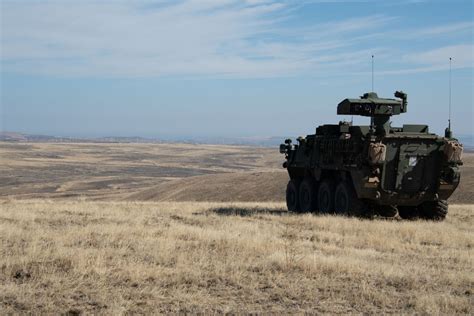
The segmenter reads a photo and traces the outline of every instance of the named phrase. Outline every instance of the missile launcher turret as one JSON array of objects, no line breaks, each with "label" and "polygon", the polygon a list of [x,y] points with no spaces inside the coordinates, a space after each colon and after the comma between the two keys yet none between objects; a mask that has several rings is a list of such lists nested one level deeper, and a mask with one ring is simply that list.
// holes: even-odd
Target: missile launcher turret
[{"label": "missile launcher turret", "polygon": [[343,115],[356,115],[370,117],[370,126],[356,126],[343,121],[333,125],[328,124],[317,127],[315,133],[297,139],[296,145],[289,138],[280,147],[280,152],[286,156],[283,166],[287,169],[290,178],[286,193],[287,206],[290,211],[332,213],[363,216],[374,214],[385,216],[394,216],[398,213],[401,218],[419,217],[424,219],[441,220],[446,217],[448,209],[447,200],[459,184],[462,146],[452,135],[451,130],[443,137],[430,133],[427,125],[413,124],[400,127],[392,127],[390,123],[391,116],[407,112],[407,94],[397,91],[394,99],[379,98],[375,92],[366,93],[358,99],[345,99],[337,106],[337,113]]}]

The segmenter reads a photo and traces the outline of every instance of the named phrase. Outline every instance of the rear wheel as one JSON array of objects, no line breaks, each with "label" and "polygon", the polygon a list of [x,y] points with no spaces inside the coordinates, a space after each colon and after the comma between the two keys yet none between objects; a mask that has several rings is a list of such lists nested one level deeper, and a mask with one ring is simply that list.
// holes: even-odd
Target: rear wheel
[{"label": "rear wheel", "polygon": [[335,191],[334,202],[334,206],[336,214],[351,215],[360,216],[365,214],[367,210],[366,204],[358,198],[354,188],[352,184],[347,181],[341,181],[337,186]]},{"label": "rear wheel", "polygon": [[316,210],[317,206],[316,199],[317,201],[316,190],[316,185],[314,180],[310,178],[306,178],[301,184],[299,188],[299,204],[301,212],[311,212]]},{"label": "rear wheel", "polygon": [[324,213],[329,213],[334,211],[334,183],[330,179],[326,179],[322,181],[323,182],[319,185],[318,192],[318,208],[319,212]]},{"label": "rear wheel", "polygon": [[424,202],[420,207],[420,217],[424,219],[432,220],[437,221],[441,221],[445,219],[447,215],[448,211],[448,202],[445,200],[439,200],[435,201],[429,202]]},{"label": "rear wheel", "polygon": [[288,210],[294,212],[299,212],[300,208],[299,207],[299,198],[298,194],[299,190],[300,182],[298,179],[292,179],[288,182],[286,192],[286,201]]},{"label": "rear wheel", "polygon": [[418,207],[416,206],[399,206],[397,207],[399,216],[403,219],[405,219],[410,220],[418,217]]}]

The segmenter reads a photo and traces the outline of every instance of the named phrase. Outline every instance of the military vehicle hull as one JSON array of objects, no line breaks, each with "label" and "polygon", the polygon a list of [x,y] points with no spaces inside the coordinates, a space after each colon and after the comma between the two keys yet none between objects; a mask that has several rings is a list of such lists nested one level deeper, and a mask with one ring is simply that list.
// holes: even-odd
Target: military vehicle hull
[{"label": "military vehicle hull", "polygon": [[[298,138],[298,143],[293,145],[290,139],[280,146],[280,152],[285,154],[286,161],[283,165],[288,171],[290,179],[287,189],[287,208],[292,211],[333,212],[344,214],[396,216],[397,212],[404,218],[422,217],[428,219],[444,219],[447,213],[447,200],[458,186],[460,179],[459,167],[461,163],[462,146],[453,138],[442,137],[429,133],[427,125],[407,125],[397,128],[392,128],[384,117],[382,126],[354,126],[346,121],[335,125],[323,125],[318,127],[315,134]],[[373,98],[372,103],[377,105],[379,99],[381,104],[391,103],[406,107],[406,94],[403,102],[395,103],[399,100]]]}]

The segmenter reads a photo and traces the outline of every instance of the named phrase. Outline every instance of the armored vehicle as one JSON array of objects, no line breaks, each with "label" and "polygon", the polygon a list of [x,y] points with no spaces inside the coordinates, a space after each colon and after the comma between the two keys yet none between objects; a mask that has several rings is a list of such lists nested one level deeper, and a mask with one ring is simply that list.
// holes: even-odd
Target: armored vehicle
[{"label": "armored vehicle", "polygon": [[317,133],[297,138],[297,144],[293,144],[290,138],[280,145],[280,152],[286,156],[283,167],[287,169],[290,178],[286,192],[286,199],[288,210],[298,212],[308,212],[333,213],[361,216],[370,216],[376,214],[389,217],[394,216],[398,213],[400,217],[407,219],[415,217],[434,220],[442,220],[446,217],[448,209],[447,200],[459,184],[462,146],[452,135],[450,128],[446,128],[444,138],[429,132],[428,125],[404,125],[400,127],[392,127],[390,121],[391,116],[407,112],[407,94],[397,91],[394,99],[380,98],[373,92],[366,93],[358,99],[345,99],[337,106],[337,114],[346,115],[356,115],[370,117],[371,123],[367,126],[356,126],[349,122],[343,121],[333,125],[322,125],[316,128]]}]

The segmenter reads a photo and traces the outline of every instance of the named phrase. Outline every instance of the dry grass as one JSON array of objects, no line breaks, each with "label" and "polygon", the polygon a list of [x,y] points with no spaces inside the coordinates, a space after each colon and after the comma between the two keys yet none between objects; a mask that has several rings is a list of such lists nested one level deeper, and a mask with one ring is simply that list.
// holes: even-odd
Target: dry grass
[{"label": "dry grass", "polygon": [[27,199],[50,198],[65,199],[83,197],[96,200],[115,200],[160,185],[164,185],[173,180],[197,176],[234,173],[239,172],[257,172],[282,171],[281,164],[283,157],[273,148],[261,148],[238,146],[178,144],[138,144],[64,143],[14,143],[0,142],[0,197],[12,197],[16,199]]},{"label": "dry grass", "polygon": [[388,220],[366,220],[328,216],[288,215],[281,204],[247,204],[98,202],[70,201],[61,202],[4,200],[0,204],[0,314],[24,312],[45,313],[59,312],[116,314],[130,312],[266,312],[379,313],[384,312],[470,314],[474,313],[472,297],[474,276],[472,257],[473,237],[473,205],[452,206],[447,220],[441,223]]}]

